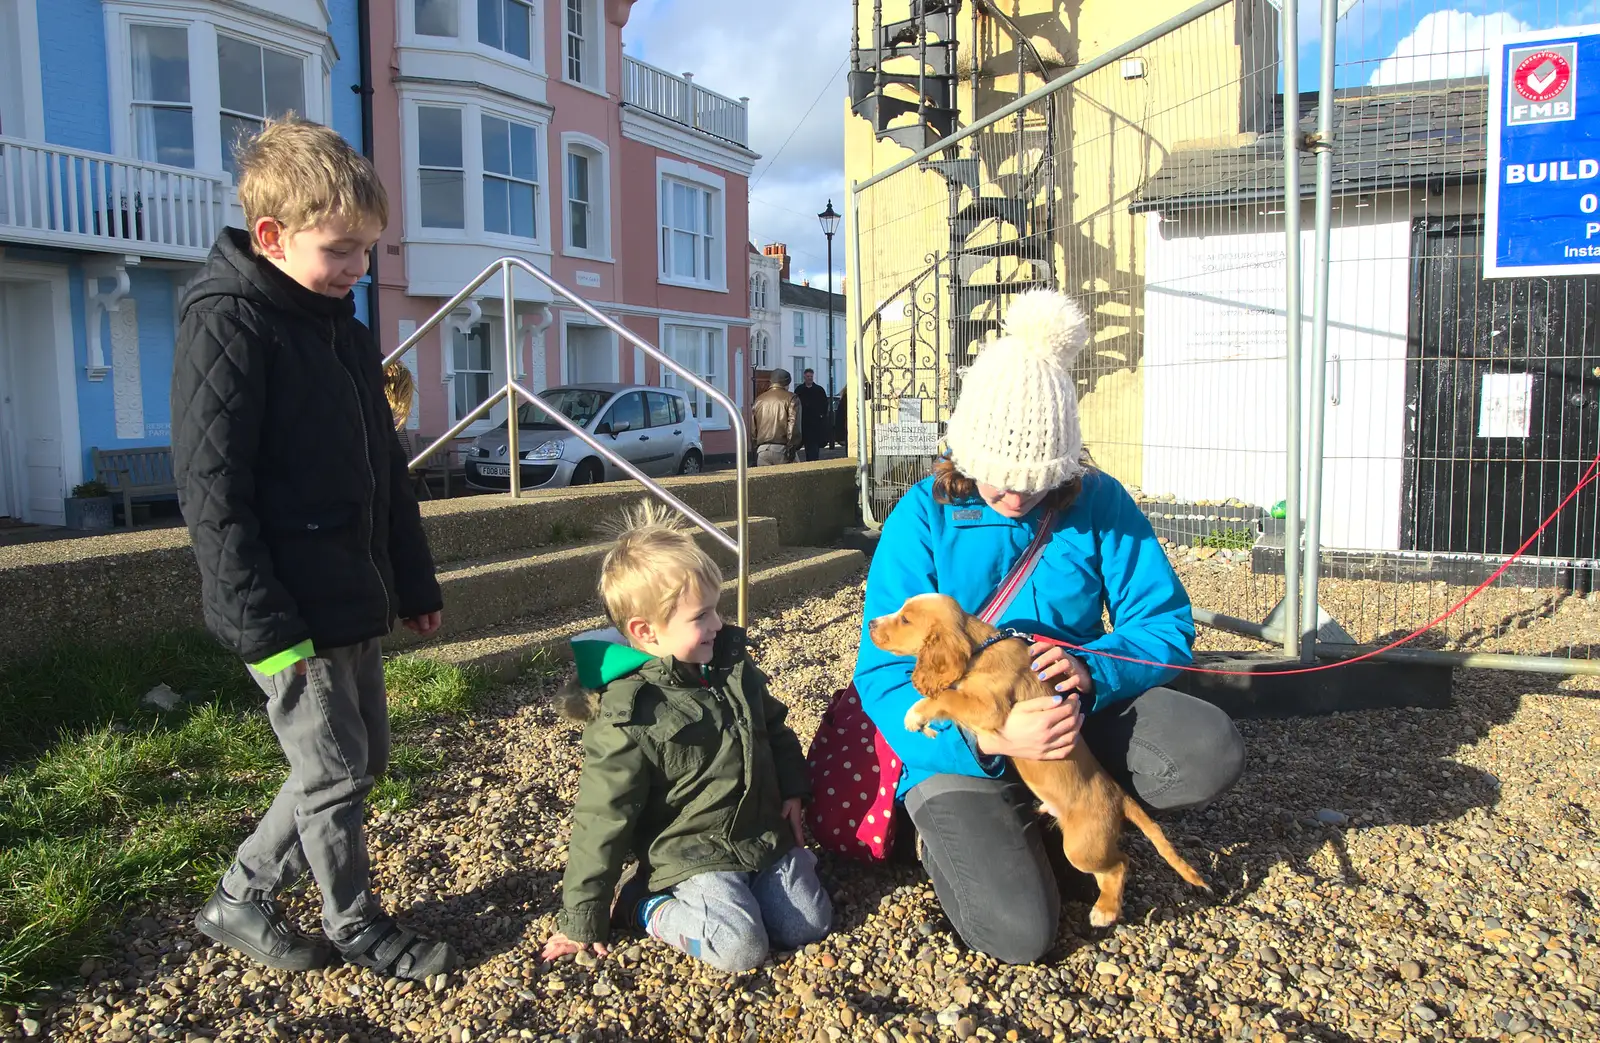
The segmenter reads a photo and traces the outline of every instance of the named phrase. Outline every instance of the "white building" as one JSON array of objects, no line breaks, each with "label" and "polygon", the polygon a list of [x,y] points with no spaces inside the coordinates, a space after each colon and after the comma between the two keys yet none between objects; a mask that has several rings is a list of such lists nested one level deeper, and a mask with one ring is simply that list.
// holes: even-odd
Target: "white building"
[{"label": "white building", "polygon": [[781,334],[779,288],[785,276],[786,258],[769,247],[763,252],[751,244],[749,251],[750,366],[753,385],[752,399],[769,385],[771,369],[782,364],[778,351]]}]

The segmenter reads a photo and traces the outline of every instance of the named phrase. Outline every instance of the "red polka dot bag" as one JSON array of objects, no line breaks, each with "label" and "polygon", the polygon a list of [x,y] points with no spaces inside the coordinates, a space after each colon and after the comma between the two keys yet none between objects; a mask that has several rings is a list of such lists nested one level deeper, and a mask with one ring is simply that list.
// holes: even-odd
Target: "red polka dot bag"
[{"label": "red polka dot bag", "polygon": [[[903,765],[862,707],[858,692],[853,684],[835,692],[815,735],[807,756],[813,794],[808,816],[814,838],[821,848],[839,855],[869,862],[884,861],[892,851],[895,833],[896,793]],[[985,621],[994,624],[1033,571],[1052,530],[1056,512],[1047,511],[1034,539],[978,615]]]}]

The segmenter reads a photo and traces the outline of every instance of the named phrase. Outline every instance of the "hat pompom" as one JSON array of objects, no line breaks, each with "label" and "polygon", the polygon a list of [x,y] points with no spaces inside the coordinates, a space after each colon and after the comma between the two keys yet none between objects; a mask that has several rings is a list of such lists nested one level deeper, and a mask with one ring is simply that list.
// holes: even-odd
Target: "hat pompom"
[{"label": "hat pompom", "polygon": [[1024,292],[1013,299],[1007,307],[1003,325],[1004,337],[1015,342],[1021,354],[1066,367],[1070,366],[1088,343],[1088,324],[1083,312],[1071,298],[1052,290],[1038,289]]}]

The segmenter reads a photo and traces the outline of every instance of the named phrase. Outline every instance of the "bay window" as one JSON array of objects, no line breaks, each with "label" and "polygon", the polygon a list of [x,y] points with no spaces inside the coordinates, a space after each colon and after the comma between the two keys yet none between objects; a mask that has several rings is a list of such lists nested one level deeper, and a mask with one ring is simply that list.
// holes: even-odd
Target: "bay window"
[{"label": "bay window", "polygon": [[305,113],[305,79],[304,60],[293,54],[221,34],[217,38],[217,54],[221,108],[219,116],[223,169],[235,173],[234,151],[238,144],[260,132],[266,119],[280,117],[290,112]]},{"label": "bay window", "polygon": [[168,0],[164,3],[103,0],[110,99],[112,152],[145,161],[215,173],[235,173],[234,151],[238,144],[259,132],[266,121],[292,112],[311,121],[323,122],[329,105],[329,55],[326,28],[290,21],[275,23],[269,33],[258,19],[234,14],[229,6],[195,0]]},{"label": "bay window", "polygon": [[477,0],[478,26],[478,39],[480,43],[523,60],[532,60],[533,8],[526,0]]},{"label": "bay window", "polygon": [[537,154],[535,130],[532,126],[489,115],[482,115],[484,231],[492,233],[527,238],[537,238]]},{"label": "bay window", "polygon": [[129,27],[132,73],[132,111],[135,153],[140,160],[190,168],[195,166],[194,129],[187,28],[182,26],[133,24]]},{"label": "bay window", "polygon": [[456,0],[415,0],[414,13],[415,30],[420,35],[439,37],[456,37],[458,33],[458,25]]},{"label": "bay window", "polygon": [[417,121],[419,196],[422,226],[430,228],[465,229],[465,169],[462,139],[462,109],[436,106],[417,106]]}]

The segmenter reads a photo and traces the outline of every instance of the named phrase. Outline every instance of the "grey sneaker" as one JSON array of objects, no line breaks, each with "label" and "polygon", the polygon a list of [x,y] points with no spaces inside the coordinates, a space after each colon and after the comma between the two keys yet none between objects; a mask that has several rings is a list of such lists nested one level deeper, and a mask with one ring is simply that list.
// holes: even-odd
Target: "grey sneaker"
[{"label": "grey sneaker", "polygon": [[275,901],[270,899],[236,900],[226,893],[219,882],[211,897],[194,918],[194,924],[202,934],[271,968],[290,971],[319,969],[327,965],[332,956],[332,947],[324,940],[307,936],[291,926]]}]

